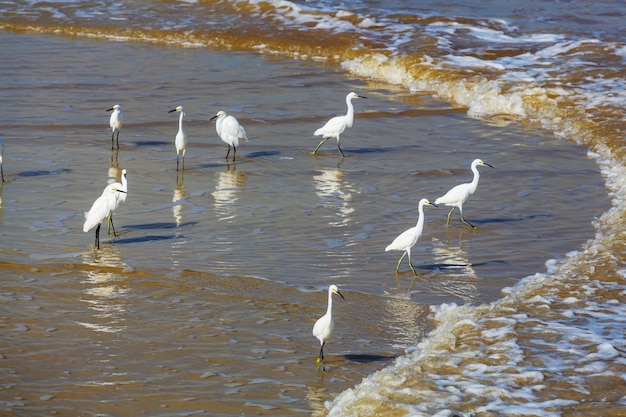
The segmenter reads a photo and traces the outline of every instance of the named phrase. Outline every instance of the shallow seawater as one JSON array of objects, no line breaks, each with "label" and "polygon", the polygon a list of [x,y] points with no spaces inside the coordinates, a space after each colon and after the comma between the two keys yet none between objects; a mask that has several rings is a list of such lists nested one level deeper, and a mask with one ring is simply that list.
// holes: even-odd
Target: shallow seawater
[{"label": "shallow seawater", "polygon": [[[0,62],[2,119],[0,131],[6,142],[0,215],[4,381],[0,389],[3,408],[22,415],[76,415],[191,415],[207,411],[223,414],[324,414],[323,402],[394,360],[432,328],[429,306],[449,302],[479,304],[499,299],[502,289],[543,268],[545,261],[576,249],[594,234],[590,221],[609,206],[601,175],[585,150],[509,117],[494,117],[486,122],[466,117],[464,110],[426,96],[411,96],[391,86],[349,78],[337,68],[237,52],[184,49],[3,33],[4,50],[20,58]],[[472,180],[469,164],[480,157],[495,168],[482,168],[478,191],[464,206],[465,217],[479,227],[475,231],[460,222],[457,211],[446,228],[447,209],[427,207],[425,232],[411,254],[419,276],[414,277],[404,260],[399,276],[393,273],[400,254],[384,252],[385,245],[416,221],[418,200],[425,197],[434,200],[455,184]],[[93,250],[94,234],[81,232],[84,214],[112,176],[119,176],[122,169],[128,169],[129,197],[114,217],[118,238],[102,234],[101,250]],[[357,114],[354,126],[342,135],[343,161],[331,139],[316,158],[308,154],[319,142],[312,134],[328,117],[345,112],[344,97],[351,90],[369,97],[354,101]],[[336,332],[326,347],[328,368],[321,374],[314,365],[319,345],[310,333],[314,320],[325,311],[327,285],[337,284],[346,298],[335,302]],[[226,146],[217,137],[211,117],[220,109],[235,115],[247,130],[251,141],[240,144],[236,163],[225,162]],[[190,138],[183,172],[177,172],[174,145],[178,115],[167,111],[181,104],[186,108],[185,128]],[[119,102],[127,120],[120,136],[120,151],[111,151],[107,109]]]}]

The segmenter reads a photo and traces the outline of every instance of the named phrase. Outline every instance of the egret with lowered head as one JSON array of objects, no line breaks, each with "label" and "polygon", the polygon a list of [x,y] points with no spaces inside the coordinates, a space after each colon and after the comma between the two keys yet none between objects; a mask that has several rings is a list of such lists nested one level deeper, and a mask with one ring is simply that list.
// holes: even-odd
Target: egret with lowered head
[{"label": "egret with lowered head", "polygon": [[228,146],[228,150],[226,156],[227,161],[232,146],[234,151],[233,158],[233,162],[235,161],[237,148],[240,139],[248,142],[248,138],[245,129],[241,126],[235,117],[230,115],[223,111],[220,111],[209,120],[217,119],[216,124],[216,130],[218,135]]},{"label": "egret with lowered head", "polygon": [[316,362],[318,365],[323,364],[324,360],[323,349],[327,340],[330,338],[334,328],[334,321],[332,315],[332,295],[337,294],[345,299],[343,295],[339,291],[337,286],[333,284],[328,287],[328,304],[326,313],[320,318],[316,322],[313,328],[313,335],[319,339],[321,347],[320,350],[319,355]]}]

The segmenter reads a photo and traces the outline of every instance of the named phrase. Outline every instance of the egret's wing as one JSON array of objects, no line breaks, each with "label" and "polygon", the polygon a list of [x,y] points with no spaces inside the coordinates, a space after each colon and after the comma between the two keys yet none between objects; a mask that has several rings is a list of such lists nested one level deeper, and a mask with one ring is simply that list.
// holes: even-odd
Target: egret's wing
[{"label": "egret's wing", "polygon": [[334,137],[341,133],[345,130],[346,126],[345,121],[345,116],[336,116],[327,121],[325,125],[315,131],[314,134],[315,136]]},{"label": "egret's wing", "polygon": [[242,126],[239,123],[236,118],[232,116],[229,116],[224,119],[222,124],[222,128],[225,134],[229,137],[235,139],[240,138],[248,141],[246,133]]},{"label": "egret's wing", "polygon": [[469,196],[469,184],[458,184],[452,188],[444,195],[436,200],[434,204],[455,204],[464,202]]},{"label": "egret's wing", "polygon": [[99,197],[95,200],[90,209],[85,215],[85,221],[83,227],[83,231],[87,232],[100,223],[108,216],[111,210],[112,204],[114,204],[115,198],[112,191],[108,193],[104,193]]},{"label": "egret's wing", "polygon": [[386,247],[385,251],[396,250],[405,250],[408,246],[412,246],[414,243],[416,231],[416,226],[406,230],[394,239],[394,241]]}]

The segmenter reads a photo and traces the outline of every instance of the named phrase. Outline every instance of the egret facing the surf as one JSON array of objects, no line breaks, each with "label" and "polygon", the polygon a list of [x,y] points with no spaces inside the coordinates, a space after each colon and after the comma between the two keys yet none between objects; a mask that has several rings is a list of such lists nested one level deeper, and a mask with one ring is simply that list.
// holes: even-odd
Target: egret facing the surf
[{"label": "egret facing the surf", "polygon": [[455,208],[458,207],[460,212],[462,221],[474,229],[476,229],[476,227],[464,219],[462,207],[463,203],[476,191],[480,176],[477,166],[487,166],[491,168],[494,167],[484,162],[480,159],[475,159],[471,165],[471,169],[474,175],[472,182],[460,184],[453,187],[444,195],[435,200],[435,204],[441,204],[452,207],[447,216],[447,226],[449,223],[450,217]]},{"label": "egret facing the surf", "polygon": [[327,340],[330,338],[334,329],[334,321],[332,315],[332,295],[337,294],[345,299],[343,295],[339,291],[337,286],[333,284],[328,287],[328,304],[326,313],[320,318],[316,322],[313,328],[313,334],[320,342],[321,347],[317,361],[318,366],[324,362],[323,349]]},{"label": "egret facing the surf", "polygon": [[435,207],[437,206],[429,202],[429,200],[424,198],[419,201],[418,210],[418,218],[416,226],[406,230],[394,239],[394,241],[385,248],[385,251],[404,251],[397,264],[395,272],[398,273],[401,262],[406,255],[408,255],[408,259],[409,265],[414,274],[417,275],[411,261],[411,249],[416,243],[421,235],[422,235],[425,217],[423,209],[424,205],[431,205]]},{"label": "egret facing the surf", "polygon": [[352,99],[357,98],[361,98],[365,99],[368,97],[361,96],[354,92],[350,92],[346,97],[347,112],[346,115],[338,116],[334,117],[329,120],[320,128],[314,132],[314,136],[322,136],[323,138],[315,149],[311,154],[315,155],[320,147],[328,140],[334,137],[337,141],[337,147],[342,157],[346,157],[340,147],[340,134],[344,132],[346,128],[352,127],[354,120],[354,108],[352,103]]},{"label": "egret facing the surf", "polygon": [[116,104],[111,108],[105,111],[113,111],[110,117],[110,127],[112,131],[112,145],[111,149],[114,149],[114,143],[117,142],[117,149],[119,149],[119,136],[120,130],[124,123],[124,119],[120,104]]},{"label": "egret facing the surf", "polygon": [[239,123],[235,117],[230,115],[223,111],[220,111],[209,120],[217,119],[216,124],[216,131],[221,140],[225,142],[228,146],[228,151],[226,155],[227,161],[232,146],[234,152],[233,157],[233,161],[235,161],[237,148],[240,139],[248,142],[248,138],[245,130]]},{"label": "egret facing the surf", "polygon": [[185,115],[184,110],[182,106],[179,106],[174,109],[170,110],[169,113],[176,112],[176,111],[180,112],[179,123],[179,128],[175,138],[175,144],[177,155],[177,172],[179,169],[179,160],[182,155],[182,170],[184,170],[184,161],[186,149],[188,138],[186,134],[183,129],[183,119]]}]

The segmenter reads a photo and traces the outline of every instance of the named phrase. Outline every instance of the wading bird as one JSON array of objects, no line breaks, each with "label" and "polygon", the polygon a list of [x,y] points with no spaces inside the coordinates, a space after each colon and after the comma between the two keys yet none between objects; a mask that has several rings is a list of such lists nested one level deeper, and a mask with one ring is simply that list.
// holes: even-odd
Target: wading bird
[{"label": "wading bird", "polygon": [[406,230],[394,239],[394,241],[385,248],[385,251],[404,251],[397,264],[396,270],[396,274],[398,273],[401,262],[406,255],[408,255],[408,259],[409,265],[414,274],[417,275],[411,261],[411,249],[416,243],[423,232],[424,220],[424,213],[423,209],[424,205],[431,205],[436,207],[436,205],[429,202],[429,200],[424,198],[419,201],[418,210],[418,218],[416,226]]},{"label": "wading bird", "polygon": [[99,243],[99,233],[101,224],[105,218],[107,218],[116,205],[118,197],[126,191],[113,187],[110,188],[106,187],[104,192],[94,202],[89,211],[85,213],[85,221],[83,226],[83,230],[85,233],[90,231],[93,227],[97,226],[95,233],[95,244],[98,249],[100,248]]},{"label": "wading bird", "polygon": [[110,125],[112,132],[112,145],[111,149],[114,149],[114,138],[117,145],[117,149],[119,149],[119,134],[124,122],[121,107],[118,103],[111,108],[105,111],[113,111],[110,117]]},{"label": "wading bird", "polygon": [[345,299],[343,295],[339,291],[336,285],[329,285],[328,294],[328,305],[326,313],[320,318],[316,322],[313,328],[313,335],[319,339],[321,346],[318,358],[316,362],[318,365],[323,364],[324,360],[323,350],[325,343],[330,337],[334,328],[334,321],[332,315],[332,295],[335,293]]},{"label": "wading bird", "polygon": [[328,140],[334,137],[337,141],[337,147],[342,157],[346,157],[340,147],[340,134],[343,133],[346,128],[352,127],[354,119],[354,108],[352,103],[352,99],[357,98],[362,98],[366,99],[368,97],[361,96],[351,91],[346,97],[347,112],[346,115],[338,116],[334,117],[329,120],[320,128],[314,132],[314,136],[322,136],[323,138],[315,149],[311,154],[315,155],[320,147]]},{"label": "wading bird", "polygon": [[175,144],[177,155],[177,172],[179,169],[179,159],[182,154],[182,170],[184,170],[184,161],[188,137],[187,136],[183,129],[183,119],[185,115],[184,110],[182,106],[179,106],[174,109],[170,110],[169,113],[180,111],[179,124],[179,129],[176,135],[175,140]]},{"label": "wading bird", "polygon": [[484,162],[480,159],[475,159],[471,165],[471,169],[474,175],[473,179],[471,183],[465,183],[457,185],[452,188],[444,195],[435,200],[435,204],[442,204],[446,206],[452,207],[447,216],[447,225],[449,224],[451,215],[455,208],[458,207],[460,212],[462,221],[474,229],[476,229],[476,227],[464,219],[462,207],[463,203],[476,191],[480,176],[477,166],[487,166],[491,168],[494,167]]},{"label": "wading bird", "polygon": [[220,111],[209,120],[217,119],[216,124],[216,131],[221,140],[225,142],[228,146],[228,151],[226,155],[227,160],[232,146],[234,151],[233,160],[235,162],[237,148],[240,139],[248,142],[248,138],[245,130],[239,123],[236,118],[228,114],[223,111]]},{"label": "wading bird", "polygon": [[115,188],[121,191],[121,193],[116,200],[115,205],[111,210],[108,216],[108,221],[107,234],[110,234],[112,228],[113,236],[117,236],[115,230],[113,223],[112,217],[113,213],[119,206],[125,202],[128,194],[127,170],[123,168],[121,178],[121,182],[115,182],[110,184],[104,189],[103,194],[111,191]]}]

